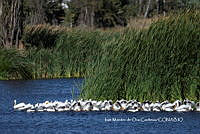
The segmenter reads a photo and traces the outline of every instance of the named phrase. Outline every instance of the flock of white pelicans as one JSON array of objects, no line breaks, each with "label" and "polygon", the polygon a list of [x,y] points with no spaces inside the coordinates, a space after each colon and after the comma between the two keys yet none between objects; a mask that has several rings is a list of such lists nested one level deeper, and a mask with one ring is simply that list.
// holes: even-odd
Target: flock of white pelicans
[{"label": "flock of white pelicans", "polygon": [[127,111],[131,112],[144,111],[156,111],[154,112],[163,111],[171,112],[173,111],[182,112],[195,111],[199,111],[200,113],[200,102],[195,103],[195,102],[187,100],[182,101],[178,100],[174,101],[176,102],[171,103],[168,101],[151,103],[150,101],[146,101],[142,103],[135,100],[129,100],[131,101],[123,100],[116,100],[118,101],[114,102],[111,100],[100,101],[90,100],[69,100],[71,101],[66,100],[65,102],[55,101],[54,102],[46,101],[43,103],[38,103],[34,105],[29,103],[30,104],[21,103],[17,104],[15,99],[14,101],[14,109],[19,111],[36,112],[55,112],[74,111],[78,112],[83,111]]}]

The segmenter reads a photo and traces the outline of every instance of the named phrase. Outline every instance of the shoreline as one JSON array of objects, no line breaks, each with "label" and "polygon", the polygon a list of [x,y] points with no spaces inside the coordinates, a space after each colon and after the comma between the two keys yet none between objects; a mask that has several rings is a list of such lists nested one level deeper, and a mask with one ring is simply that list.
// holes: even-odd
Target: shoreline
[{"label": "shoreline", "polygon": [[29,81],[34,80],[47,80],[60,79],[71,79],[72,78],[77,79],[81,78],[79,79],[84,79],[84,77],[76,77],[72,76],[74,77],[59,77],[47,78],[43,78],[29,79],[1,79],[0,77],[0,81],[19,81],[23,80],[27,81],[31,80]]}]

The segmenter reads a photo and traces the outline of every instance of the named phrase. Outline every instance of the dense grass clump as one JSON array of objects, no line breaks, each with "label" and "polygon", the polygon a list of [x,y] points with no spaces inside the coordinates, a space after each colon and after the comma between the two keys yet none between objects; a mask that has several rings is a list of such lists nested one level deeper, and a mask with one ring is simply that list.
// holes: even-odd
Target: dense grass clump
[{"label": "dense grass clump", "polygon": [[0,48],[0,79],[13,79],[17,78],[20,79],[32,79],[32,73],[31,67],[29,63],[26,58],[26,56],[22,54],[24,52],[20,52],[14,49],[4,49]]},{"label": "dense grass clump", "polygon": [[102,53],[102,47],[106,41],[112,38],[112,34],[110,33],[104,33],[97,30],[97,31],[76,30],[74,30],[70,31],[72,32],[64,33],[58,40],[57,45],[55,50],[60,53],[60,57],[63,64],[62,65],[63,73],[65,74],[70,72],[72,74],[77,74],[81,76],[86,76],[89,70],[94,67],[101,57]]},{"label": "dense grass clump", "polygon": [[65,77],[60,75],[61,73],[61,69],[60,56],[58,52],[57,54],[54,50],[50,49],[43,49],[31,48],[25,51],[25,52],[27,56],[27,60],[28,60],[31,66],[32,70],[33,77],[34,79],[49,78],[56,78]]},{"label": "dense grass clump", "polygon": [[141,101],[148,100],[154,101],[158,100],[162,101],[167,99],[168,100],[183,99],[187,98],[193,100],[199,100],[200,94],[200,41],[200,15],[199,11],[190,12],[162,19],[152,24],[148,30],[144,31],[127,30],[120,34],[120,36],[106,43],[103,50],[102,57],[97,66],[86,80],[82,93],[82,97],[88,99],[90,98],[95,99],[114,99],[112,100],[121,99],[136,99]]},{"label": "dense grass clump", "polygon": [[[28,67],[32,76],[31,78],[35,79],[48,78],[55,78],[78,77],[82,77],[87,76],[87,72],[95,66],[96,62],[101,57],[102,53],[102,44],[108,40],[110,40],[113,38],[112,35],[113,33],[108,32],[94,31],[72,29],[66,32],[58,31],[59,37],[55,40],[56,44],[54,47],[46,47],[48,48],[43,47],[46,39],[44,37],[44,41],[40,42],[42,39],[42,35],[38,34],[38,38],[32,40],[30,39],[34,37],[34,32],[30,35],[32,35],[29,39],[37,44],[37,39],[39,43],[43,43],[39,46],[34,46],[28,47],[23,51],[13,49],[1,50],[5,52],[0,54],[7,58],[3,61],[8,61],[9,59],[6,53],[12,53],[14,50],[16,55],[19,54],[24,56],[23,59],[18,57],[17,61],[24,61]],[[5,75],[1,74],[2,79],[21,79],[21,76],[17,75],[11,77],[6,73]],[[45,26],[43,30],[40,26],[39,31],[45,31],[46,27]],[[12,57],[16,58],[19,56],[15,56],[13,53]],[[38,29],[33,29],[32,27],[33,31],[37,31]],[[47,32],[51,30],[51,26],[50,28]],[[7,72],[5,69],[4,68],[4,72]],[[16,62],[20,64],[22,62]],[[9,66],[13,66],[12,64]]]},{"label": "dense grass clump", "polygon": [[52,48],[56,46],[56,42],[57,38],[59,38],[61,34],[68,31],[67,28],[55,26],[45,25],[34,25],[30,26],[26,26],[25,31],[24,29],[23,39],[24,43],[25,41],[26,47],[33,47],[48,48]]}]

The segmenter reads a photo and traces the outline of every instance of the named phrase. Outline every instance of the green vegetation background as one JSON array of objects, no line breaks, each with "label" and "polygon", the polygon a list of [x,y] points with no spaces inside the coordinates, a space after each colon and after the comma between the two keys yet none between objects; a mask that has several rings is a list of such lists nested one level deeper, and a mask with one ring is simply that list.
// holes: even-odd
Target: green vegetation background
[{"label": "green vegetation background", "polygon": [[193,100],[199,100],[200,94],[200,14],[199,10],[189,11],[161,19],[151,24],[148,29],[138,30],[129,27],[118,31],[112,31],[72,29],[61,27],[45,25],[27,26],[24,35],[23,39],[26,45],[26,50],[6,49],[4,48],[0,49],[0,79],[32,79],[49,78],[72,77],[86,77],[82,90],[81,97],[87,99],[110,99],[114,100],[119,99],[136,99],[141,101],[146,100],[158,101],[168,100],[183,99],[187,98]]}]

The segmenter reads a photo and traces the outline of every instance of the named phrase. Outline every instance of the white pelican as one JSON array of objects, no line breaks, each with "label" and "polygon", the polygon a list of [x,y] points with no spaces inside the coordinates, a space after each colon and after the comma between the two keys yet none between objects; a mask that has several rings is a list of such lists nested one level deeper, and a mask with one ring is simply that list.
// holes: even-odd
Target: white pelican
[{"label": "white pelican", "polygon": [[184,104],[180,106],[175,108],[176,111],[181,112],[185,112],[193,110],[191,106],[191,105]]},{"label": "white pelican", "polygon": [[33,105],[29,103],[30,104],[25,105],[24,108],[27,109],[33,109],[35,107]]},{"label": "white pelican", "polygon": [[96,105],[101,106],[102,105],[102,101],[97,101]]},{"label": "white pelican", "polygon": [[153,107],[152,111],[157,112],[161,111],[161,108],[156,106],[157,107]]},{"label": "white pelican", "polygon": [[72,110],[78,112],[82,110],[80,103],[81,102],[78,102],[74,105],[73,106]]},{"label": "white pelican", "polygon": [[118,102],[120,101],[116,101],[113,105],[112,109],[113,107],[113,111],[120,111],[121,109],[122,108],[120,103]]},{"label": "white pelican", "polygon": [[131,112],[135,112],[139,111],[139,104],[134,102],[132,104],[132,102],[128,104],[127,107],[127,111]]},{"label": "white pelican", "polygon": [[105,106],[106,106],[107,101],[102,101],[104,102],[100,103],[100,108],[103,112],[104,111],[106,110]]},{"label": "white pelican", "polygon": [[59,102],[56,104],[56,108],[59,108],[57,109],[61,108],[65,108],[66,107],[66,103]]},{"label": "white pelican", "polygon": [[187,99],[182,102],[187,105],[191,105],[193,108],[195,106],[195,102],[193,101],[191,101]]},{"label": "white pelican", "polygon": [[105,110],[108,111],[112,110],[113,106],[111,101],[106,101],[106,104],[105,102],[103,107],[106,109],[101,108],[103,109],[101,110]]},{"label": "white pelican", "polygon": [[180,106],[182,103],[180,100],[176,100],[173,104],[174,104],[175,108]]},{"label": "white pelican", "polygon": [[120,100],[119,102],[121,106],[121,110],[126,110],[127,108],[127,101],[125,100]]},{"label": "white pelican", "polygon": [[35,107],[29,103],[30,104],[27,104],[23,107],[18,108],[17,110],[22,111],[28,110],[29,109],[33,109]]},{"label": "white pelican", "polygon": [[150,103],[151,102],[147,101],[143,103],[142,104],[141,109],[142,107],[142,111],[151,111]]},{"label": "white pelican", "polygon": [[83,106],[82,110],[85,111],[91,111],[93,108],[92,103],[93,102],[89,101]]},{"label": "white pelican", "polygon": [[44,107],[42,103],[38,103],[34,105],[36,106],[35,107],[36,111],[41,112],[45,111],[44,110]]},{"label": "white pelican", "polygon": [[[92,111],[100,111],[102,108],[102,101],[98,101],[95,103],[93,103],[93,106]],[[104,105],[104,107],[105,107],[105,106]]]},{"label": "white pelican", "polygon": [[14,100],[14,109],[18,109],[23,107],[27,104],[23,103],[16,104],[16,100]]},{"label": "white pelican", "polygon": [[159,102],[151,103],[148,101],[141,103],[134,100],[127,101],[122,99],[123,100],[117,100],[113,105],[112,100],[98,101],[93,100],[89,99],[91,100],[73,100],[69,101],[67,100],[64,102],[56,101],[52,102],[46,101],[44,103],[40,103],[34,104],[36,105],[22,103],[16,104],[16,100],[14,100],[14,109],[16,109],[20,111],[34,112],[36,111],[41,112],[45,111],[49,112],[53,112],[58,111],[58,112],[65,111],[71,111],[69,110],[78,111],[105,111],[103,110],[108,111],[114,110],[112,111],[118,111],[125,110],[130,112],[145,111],[162,111],[160,110],[167,111],[175,111],[182,112],[189,111],[193,111],[193,109],[197,111],[200,111],[200,102],[196,103],[196,104],[192,101],[190,101],[187,99],[182,102],[178,100],[177,100],[173,103],[169,103],[169,101],[165,101],[161,103]]},{"label": "white pelican", "polygon": [[92,110],[93,111],[100,111],[100,109],[99,105],[94,104]]},{"label": "white pelican", "polygon": [[200,102],[197,102],[196,107],[196,111],[200,112]]},{"label": "white pelican", "polygon": [[161,103],[162,106],[161,107],[162,110],[165,111],[170,112],[174,111],[174,108],[175,104],[173,103],[169,103],[167,100],[165,103]]},{"label": "white pelican", "polygon": [[157,101],[157,102],[153,104],[152,111],[158,112],[161,111],[161,103]]}]

